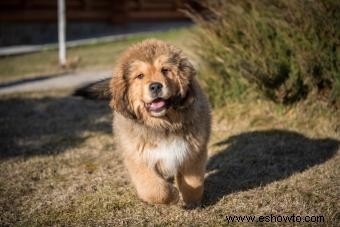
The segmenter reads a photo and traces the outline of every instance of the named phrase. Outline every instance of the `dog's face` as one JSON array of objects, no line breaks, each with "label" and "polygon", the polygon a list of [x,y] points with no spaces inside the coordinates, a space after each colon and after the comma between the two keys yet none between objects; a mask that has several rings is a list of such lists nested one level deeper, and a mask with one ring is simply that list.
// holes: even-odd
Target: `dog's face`
[{"label": "dog's face", "polygon": [[145,109],[147,113],[154,117],[160,117],[165,115],[171,106],[173,97],[179,94],[180,90],[179,81],[178,83],[177,67],[173,63],[169,62],[169,57],[166,55],[161,55],[154,58],[152,62],[148,62],[139,60],[133,61],[130,66],[130,71],[131,77],[129,83],[129,92],[130,101],[134,107],[134,109]]},{"label": "dog's face", "polygon": [[191,80],[195,74],[195,70],[189,61],[179,50],[168,44],[157,40],[147,40],[130,48],[123,54],[115,68],[111,83],[111,91],[112,95],[111,106],[118,112],[130,118],[145,120],[152,118],[164,119],[170,112],[184,105],[188,105],[192,97],[190,86]]}]

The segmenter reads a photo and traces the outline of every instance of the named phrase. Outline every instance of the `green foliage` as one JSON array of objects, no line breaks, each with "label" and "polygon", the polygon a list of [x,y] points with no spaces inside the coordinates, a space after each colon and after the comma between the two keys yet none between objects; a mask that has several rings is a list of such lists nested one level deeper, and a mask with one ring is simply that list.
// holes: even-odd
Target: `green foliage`
[{"label": "green foliage", "polygon": [[207,76],[206,81],[208,91],[214,105],[220,106],[227,97],[241,97],[250,88],[254,88],[274,101],[285,104],[296,102],[312,94],[322,97],[332,103],[339,103],[340,99],[339,50],[340,2],[335,0],[248,0],[207,1],[192,1],[187,12],[200,27],[198,33],[200,52],[203,58],[219,77],[216,81]]}]

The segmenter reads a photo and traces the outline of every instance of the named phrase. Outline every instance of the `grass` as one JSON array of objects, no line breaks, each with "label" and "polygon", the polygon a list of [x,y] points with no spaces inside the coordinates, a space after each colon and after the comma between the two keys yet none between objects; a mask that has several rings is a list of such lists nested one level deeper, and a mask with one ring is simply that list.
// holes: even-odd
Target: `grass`
[{"label": "grass", "polygon": [[89,45],[71,48],[67,50],[68,59],[74,62],[76,68],[70,68],[66,69],[59,66],[58,63],[58,54],[57,50],[49,50],[25,55],[4,57],[0,58],[0,82],[7,82],[15,80],[51,75],[58,75],[71,70],[81,70],[111,69],[119,53],[133,43],[137,41],[152,37],[169,41],[181,47],[185,46],[190,39],[184,39],[190,37],[190,29],[174,29],[166,32],[162,32],[139,35],[134,35],[123,40],[113,42]]},{"label": "grass", "polygon": [[208,77],[204,78],[211,84],[212,93],[219,93],[212,101],[216,107],[223,105],[226,97],[240,97],[250,89],[254,90],[278,103],[289,104],[300,101],[310,95],[317,96],[326,100],[336,107],[340,102],[340,85],[339,58],[340,54],[338,42],[340,33],[339,1],[329,0],[298,1],[294,0],[263,0],[259,1],[239,0],[220,1],[216,0],[205,0],[201,1],[189,1],[191,6],[188,10],[191,17],[201,29],[196,36],[199,40],[197,47],[203,58],[217,74],[218,81]]},{"label": "grass", "polygon": [[[208,163],[203,207],[195,210],[185,210],[179,205],[174,206],[150,205],[141,202],[136,196],[123,165],[119,152],[112,139],[111,124],[111,112],[106,102],[91,101],[69,96],[71,91],[54,90],[47,93],[32,93],[7,95],[0,98],[0,225],[33,226],[57,225],[61,226],[76,225],[207,225],[215,226],[228,225],[225,215],[302,215],[323,215],[326,222],[314,225],[339,226],[339,171],[340,157],[339,153],[340,127],[339,112],[332,111],[322,102],[309,99],[290,107],[276,105],[269,101],[258,99],[228,100],[226,107],[213,110],[212,138],[209,147],[210,158]],[[245,223],[251,227],[255,223]]]},{"label": "grass", "polygon": [[[340,120],[339,110],[332,109],[324,102],[310,97],[296,104],[287,106],[276,104],[250,92],[239,99],[232,98],[224,99],[226,104],[214,109],[213,116],[212,134],[209,146],[209,158],[206,177],[205,195],[202,208],[194,210],[184,210],[180,205],[170,206],[145,204],[137,198],[121,159],[119,148],[114,145],[111,126],[112,115],[107,102],[86,100],[70,96],[71,90],[52,90],[48,92],[17,93],[0,97],[0,225],[28,226],[133,225],[201,225],[220,226],[228,224],[238,226],[240,223],[228,223],[226,215],[279,215],[324,216],[325,223],[313,223],[316,225],[339,226],[340,222],[339,212]],[[0,59],[1,81],[59,72],[55,50],[29,55]],[[133,42],[147,37],[137,36],[130,39],[116,42],[69,49],[70,58],[77,56],[81,57],[77,70],[100,69],[108,69],[112,67],[117,54]],[[172,41],[194,59],[200,72],[198,76],[204,88],[209,91],[210,99],[220,95],[218,88],[209,83],[208,76],[216,76],[197,57],[191,50],[191,39],[189,30],[182,29],[163,33],[157,33],[154,37]],[[244,223],[251,227],[255,223]]]}]

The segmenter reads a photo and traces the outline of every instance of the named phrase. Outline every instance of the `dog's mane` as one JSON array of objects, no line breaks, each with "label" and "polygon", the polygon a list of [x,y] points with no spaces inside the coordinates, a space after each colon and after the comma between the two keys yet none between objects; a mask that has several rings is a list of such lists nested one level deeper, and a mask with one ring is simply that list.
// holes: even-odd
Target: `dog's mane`
[{"label": "dog's mane", "polygon": [[[156,125],[163,128],[168,127],[178,128],[180,125],[176,126],[175,121],[182,121],[179,119],[183,111],[194,103],[195,99],[194,79],[196,72],[192,65],[181,50],[167,43],[154,39],[150,39],[133,45],[121,54],[115,65],[112,78],[106,79],[86,85],[77,89],[73,95],[83,97],[88,99],[105,100],[110,100],[110,106],[117,112],[125,117],[141,123],[145,123],[147,122],[156,127]],[[130,65],[135,61],[140,61],[152,63],[157,57],[165,54],[168,58],[168,62],[177,67],[177,78],[180,89],[179,93],[173,96],[170,100],[172,106],[178,116],[168,116],[167,119],[140,119],[142,115],[129,107],[129,104],[127,96],[127,91],[129,88],[128,79],[129,81]]]}]

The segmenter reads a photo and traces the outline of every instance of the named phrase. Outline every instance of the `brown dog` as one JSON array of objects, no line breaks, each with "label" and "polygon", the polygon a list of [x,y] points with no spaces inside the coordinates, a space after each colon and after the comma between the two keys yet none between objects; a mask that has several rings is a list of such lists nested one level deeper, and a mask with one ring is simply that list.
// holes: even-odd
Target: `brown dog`
[{"label": "brown dog", "polygon": [[[110,84],[109,90],[104,90],[103,94],[110,94],[110,105],[114,111],[113,129],[117,142],[117,147],[122,153],[133,183],[140,198],[146,202],[153,203],[174,204],[179,201],[179,191],[187,207],[197,206],[201,200],[203,192],[205,167],[207,156],[207,145],[210,133],[211,118],[209,105],[207,100],[195,78],[195,69],[186,57],[176,48],[164,42],[156,40],[146,40],[127,49],[121,56],[116,64]],[[175,177],[175,186],[166,180],[170,177]]]}]

